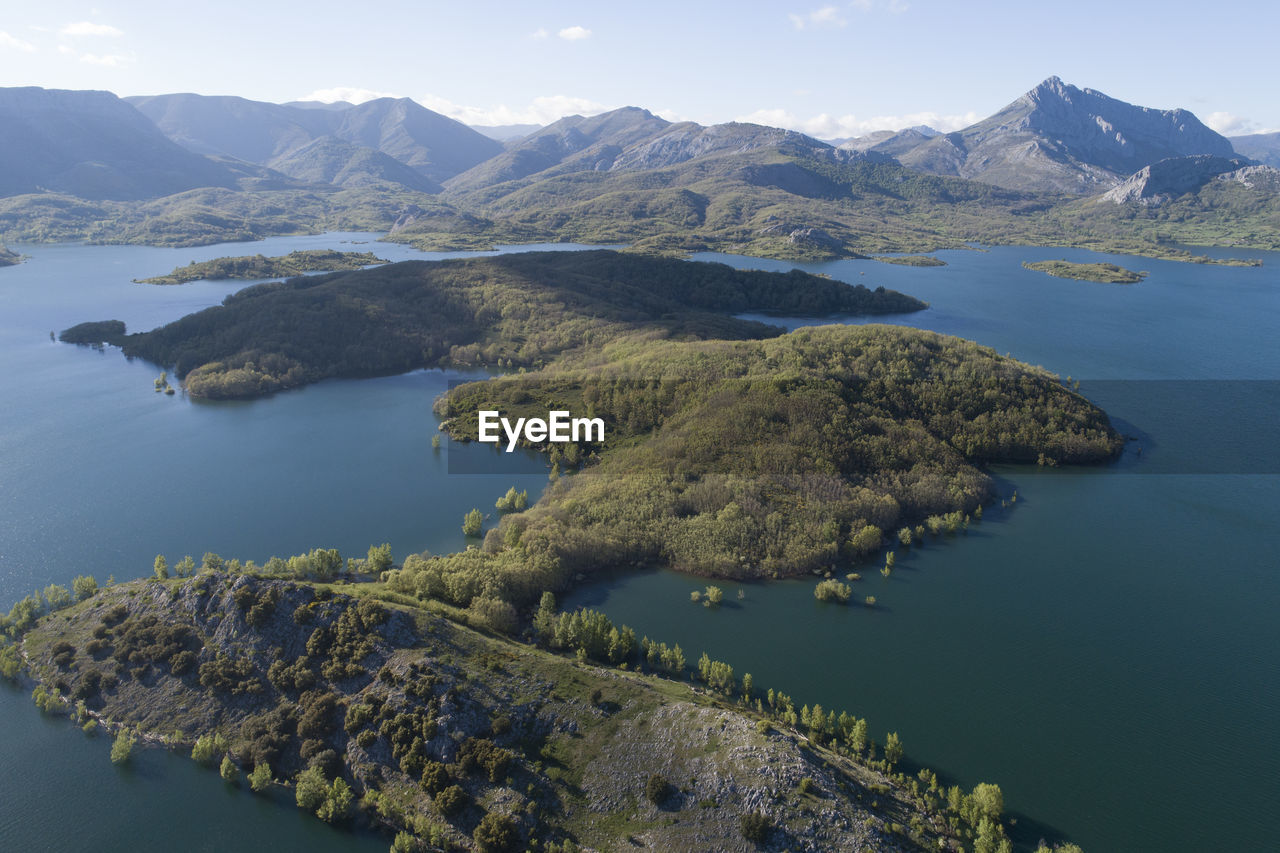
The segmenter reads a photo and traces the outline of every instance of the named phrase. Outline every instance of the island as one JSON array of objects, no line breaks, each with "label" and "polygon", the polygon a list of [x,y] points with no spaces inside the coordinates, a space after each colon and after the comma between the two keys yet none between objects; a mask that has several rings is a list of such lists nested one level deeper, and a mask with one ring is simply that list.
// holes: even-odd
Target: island
[{"label": "island", "polygon": [[1022,266],[1027,269],[1045,273],[1055,277],[1104,283],[1130,284],[1140,282],[1147,276],[1147,272],[1135,272],[1108,262],[1081,263],[1062,260],[1048,260],[1037,262],[1023,262]]},{"label": "island", "polygon": [[2,243],[0,243],[0,267],[15,265],[21,262],[22,256],[10,250]]},{"label": "island", "polygon": [[370,252],[345,252],[329,250],[299,250],[284,256],[270,257],[259,255],[220,258],[203,262],[194,262],[162,276],[134,280],[139,283],[162,285],[176,285],[199,280],[253,280],[288,277],[307,273],[352,270],[389,263]]},{"label": "island", "polygon": [[[517,254],[475,259],[407,263],[251,287],[210,308],[153,331],[114,338],[127,354],[176,368],[192,396],[254,396],[324,378],[447,365],[492,366],[508,373],[455,387],[437,403],[437,412],[455,440],[477,440],[479,410],[543,417],[556,408],[603,421],[607,440],[539,444],[557,481],[532,508],[503,516],[477,549],[408,563],[387,582],[398,593],[466,609],[492,602],[517,609],[531,606],[542,591],[560,593],[594,573],[628,566],[661,565],[696,574],[747,579],[846,571],[889,541],[952,534],[966,528],[995,493],[983,466],[991,463],[1098,464],[1115,458],[1123,443],[1104,413],[1051,374],[962,339],[904,327],[869,325],[802,328],[793,332],[732,316],[747,311],[803,315],[897,312],[926,307],[912,297],[795,272],[783,274],[605,251]],[[65,332],[64,338],[102,339],[102,326]]]},{"label": "island", "polygon": [[[536,368],[567,352],[598,346],[628,335],[692,338],[746,339],[778,335],[783,329],[733,316],[746,312],[792,316],[888,315],[923,310],[927,304],[893,290],[850,285],[797,271],[784,273],[736,270],[728,266],[602,250],[577,252],[536,252],[430,262],[411,261],[351,272],[303,277],[249,287],[226,298],[223,303],[152,331],[106,339],[128,354],[175,370],[193,397],[250,398],[330,377],[360,377],[430,367]],[[64,331],[64,340],[82,336],[84,325]]]},{"label": "island", "polygon": [[947,266],[946,262],[936,257],[927,255],[875,255],[875,260],[890,264],[921,267],[936,267]]},{"label": "island", "polygon": [[1006,844],[1001,790],[993,784],[948,788],[933,771],[909,763],[897,733],[872,736],[864,718],[795,700],[721,661],[644,637],[592,610],[560,612],[551,594],[543,595],[522,641],[493,633],[490,623],[469,627],[469,617],[403,600],[377,579],[385,564],[376,548],[348,572],[335,552],[317,551],[259,566],[211,555],[172,578],[158,565],[154,578],[101,587],[88,575],[41,606],[24,601],[0,622],[13,641],[0,646],[0,675],[26,681],[40,710],[113,737],[112,761],[127,764],[140,741],[186,752],[229,783],[268,796],[284,787],[299,807],[331,823],[376,828],[394,838],[392,850],[457,849],[488,851],[614,849],[619,838],[634,837],[649,849],[960,849],[962,839],[990,846]]}]

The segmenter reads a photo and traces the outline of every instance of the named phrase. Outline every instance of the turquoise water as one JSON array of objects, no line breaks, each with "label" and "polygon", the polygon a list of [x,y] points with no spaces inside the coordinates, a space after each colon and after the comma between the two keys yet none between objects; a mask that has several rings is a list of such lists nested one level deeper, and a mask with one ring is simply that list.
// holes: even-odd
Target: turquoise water
[{"label": "turquoise water", "polygon": [[[1270,439],[1280,377],[1280,256],[1268,254],[1263,268],[1218,268],[1118,257],[1116,263],[1152,272],[1147,281],[1127,287],[1055,279],[1019,268],[1022,260],[1105,258],[1075,250],[1010,248],[940,253],[951,266],[920,269],[867,261],[800,265],[847,281],[897,288],[930,301],[929,311],[892,320],[967,337],[1082,382],[1136,440],[1116,467],[1080,472],[1001,468],[1001,489],[1020,498],[961,537],[903,555],[887,581],[869,567],[859,592],[878,596],[878,610],[818,606],[806,581],[752,586],[718,612],[687,606],[688,591],[703,583],[667,572],[635,575],[598,584],[577,596],[653,637],[709,653],[798,698],[867,715],[877,738],[896,729],[913,758],[964,784],[999,781],[1018,820],[1022,837],[1069,836],[1091,850],[1267,849],[1279,768],[1280,580],[1273,568],[1280,541],[1280,481]],[[0,274],[0,600],[6,604],[40,586],[86,572],[123,579],[148,574],[155,553],[267,558],[324,545],[359,555],[370,544],[389,540],[396,555],[461,548],[461,515],[473,506],[487,508],[510,484],[537,492],[547,477],[536,459],[522,476],[449,476],[448,452],[433,453],[431,401],[457,375],[431,370],[370,380],[332,381],[250,403],[202,403],[152,392],[157,367],[118,354],[53,343],[48,334],[84,320],[117,318],[140,330],[217,302],[243,284],[135,285],[130,280],[221,255],[324,247],[370,249],[389,259],[435,257],[390,244],[354,245],[371,235],[335,234],[195,249],[23,245],[31,260]],[[385,849],[385,840],[334,833],[314,819],[231,790],[183,758],[145,750],[136,771],[119,771],[106,761],[106,739],[88,740],[64,721],[42,719],[25,694],[0,688],[0,849]],[[792,264],[708,255],[738,265],[786,270]]]}]

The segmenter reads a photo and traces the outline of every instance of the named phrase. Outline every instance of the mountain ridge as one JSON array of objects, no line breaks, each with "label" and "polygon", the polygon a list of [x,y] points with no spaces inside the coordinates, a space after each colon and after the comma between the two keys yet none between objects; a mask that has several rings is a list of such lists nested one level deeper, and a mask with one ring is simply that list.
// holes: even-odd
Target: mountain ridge
[{"label": "mountain ridge", "polygon": [[980,180],[1013,189],[1044,190],[1086,195],[1113,187],[1129,175],[1154,162],[1172,157],[1204,154],[1232,158],[1236,153],[1227,139],[1208,128],[1190,112],[1182,109],[1161,110],[1133,105],[1088,88],[1080,89],[1053,75],[991,116],[962,130],[940,136],[900,154],[902,164],[925,172]]},{"label": "mountain ridge", "polygon": [[0,197],[46,191],[59,191],[94,200],[135,200],[158,197],[206,186],[236,187],[234,176],[222,166],[169,140],[143,114],[108,91],[0,87]]}]

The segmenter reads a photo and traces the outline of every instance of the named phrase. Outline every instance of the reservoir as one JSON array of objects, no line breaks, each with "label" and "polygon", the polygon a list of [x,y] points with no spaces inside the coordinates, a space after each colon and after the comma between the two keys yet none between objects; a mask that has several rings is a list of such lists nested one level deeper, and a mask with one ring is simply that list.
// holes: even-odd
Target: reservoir
[{"label": "reservoir", "polygon": [[[1091,851],[1267,849],[1280,765],[1280,592],[1276,413],[1280,411],[1280,255],[1261,253],[1263,268],[1206,266],[1059,249],[1021,248],[939,252],[947,267],[915,268],[861,260],[799,265],[730,256],[698,256],[755,269],[801,268],[853,283],[893,288],[931,302],[928,311],[889,320],[965,337],[1074,379],[1134,440],[1114,467],[1081,470],[1005,466],[994,471],[1009,506],[994,506],[968,534],[899,553],[889,579],[869,564],[854,593],[877,596],[878,609],[817,604],[810,580],[726,588],[726,604],[715,611],[687,604],[706,581],[661,571],[610,578],[577,591],[568,603],[594,606],[654,639],[680,643],[692,660],[704,651],[797,700],[867,716],[875,740],[898,731],[910,757],[959,784],[1000,783],[1019,840],[1066,836]],[[487,513],[509,486],[540,493],[547,468],[531,457],[523,475],[450,475],[449,453],[500,454],[490,446],[431,448],[438,423],[430,403],[453,380],[479,375],[433,370],[365,380],[333,380],[252,402],[201,402],[152,392],[160,368],[104,350],[55,343],[48,334],[86,320],[120,319],[140,331],[219,302],[242,281],[159,287],[131,283],[190,262],[231,255],[323,248],[368,251],[393,260],[439,257],[358,234],[331,234],[187,249],[116,246],[14,246],[30,259],[0,273],[0,605],[79,574],[128,579],[149,574],[155,554],[265,559],[328,546],[358,557],[372,544],[390,542],[395,556],[462,549],[461,516],[474,506]],[[386,849],[386,839],[340,833],[297,811],[233,790],[185,758],[146,749],[132,770],[109,765],[107,738],[88,739],[63,719],[43,719],[25,692],[0,685],[0,849]],[[1151,275],[1129,286],[1056,279],[1021,267],[1022,261],[1106,259]]]}]

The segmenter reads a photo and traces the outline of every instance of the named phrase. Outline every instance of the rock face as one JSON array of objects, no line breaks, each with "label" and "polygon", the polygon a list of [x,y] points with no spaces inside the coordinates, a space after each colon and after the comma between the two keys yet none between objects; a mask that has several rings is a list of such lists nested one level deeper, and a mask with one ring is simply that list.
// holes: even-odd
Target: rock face
[{"label": "rock face", "polygon": [[[366,161],[371,159],[368,151],[379,152],[434,182],[440,182],[502,152],[502,144],[478,133],[460,123],[427,109],[408,99],[384,98],[332,110],[258,102],[236,97],[213,97],[190,94],[173,94],[128,99],[174,142],[201,153],[224,155],[286,171],[301,150],[328,136],[352,146],[346,159],[353,159],[358,149],[367,150],[358,155]],[[373,172],[390,175],[396,171],[384,163],[373,168]],[[324,143],[332,151],[333,142]]]},{"label": "rock face", "polygon": [[1215,178],[1237,181],[1251,187],[1265,187],[1275,184],[1277,170],[1263,166],[1249,166],[1237,157],[1231,159],[1209,155],[1198,155],[1189,157],[1169,158],[1145,167],[1102,196],[1104,200],[1119,204],[1132,202],[1147,206],[1158,206],[1178,196],[1196,191]]},{"label": "rock face", "polygon": [[168,195],[200,187],[235,187],[234,177],[223,167],[170,141],[141,113],[109,92],[52,90],[31,87],[0,89],[0,197],[51,190],[90,199],[135,200]]},{"label": "rock face", "polygon": [[1159,110],[1132,105],[1091,89],[1079,89],[1053,76],[989,118],[963,130],[934,138],[900,155],[902,164],[922,171],[979,180],[1012,189],[1039,190],[1087,194],[1111,187],[1141,168],[1166,158],[1205,154],[1228,158],[1236,156],[1230,142],[1201,123],[1192,113],[1181,109]]}]

